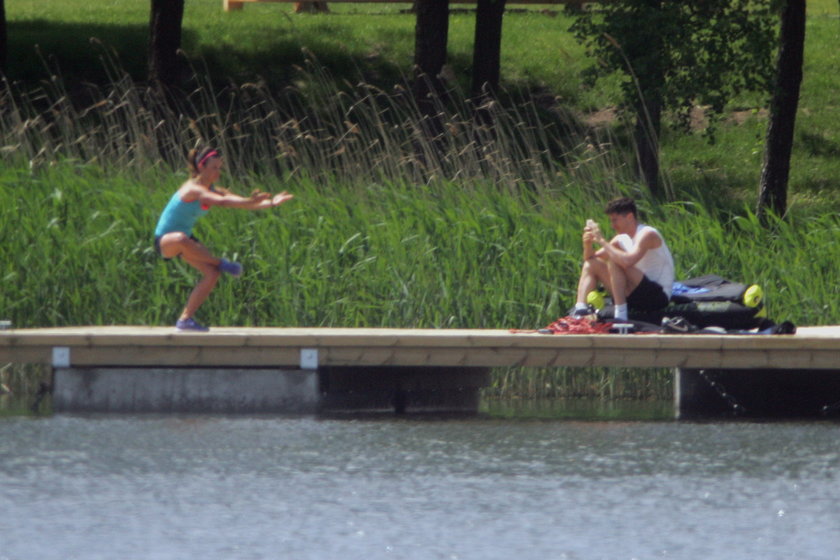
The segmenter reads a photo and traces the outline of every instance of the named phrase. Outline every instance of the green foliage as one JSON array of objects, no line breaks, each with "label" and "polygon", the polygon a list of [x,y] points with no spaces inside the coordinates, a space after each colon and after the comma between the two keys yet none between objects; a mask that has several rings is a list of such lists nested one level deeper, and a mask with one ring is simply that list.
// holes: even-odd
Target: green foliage
[{"label": "green foliage", "polygon": [[775,51],[776,22],[767,3],[754,0],[715,0],[700,2],[685,2],[674,0],[624,0],[605,3],[599,12],[583,12],[573,27],[578,39],[586,44],[591,56],[598,62],[588,71],[591,81],[615,73],[623,74],[622,87],[624,104],[636,108],[640,96],[662,99],[665,107],[671,109],[682,126],[688,130],[691,111],[696,105],[707,106],[711,114],[721,114],[729,100],[746,91],[769,91],[773,68],[772,56]]}]

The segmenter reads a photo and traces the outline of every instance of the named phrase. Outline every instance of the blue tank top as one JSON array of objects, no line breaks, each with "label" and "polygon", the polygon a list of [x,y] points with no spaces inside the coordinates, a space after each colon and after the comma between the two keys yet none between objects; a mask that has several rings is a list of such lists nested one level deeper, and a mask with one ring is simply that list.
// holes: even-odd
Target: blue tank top
[{"label": "blue tank top", "polygon": [[[182,201],[177,190],[167,204],[160,217],[155,230],[155,236],[159,237],[168,233],[175,232],[182,232],[190,235],[197,219],[205,214],[209,211],[209,207],[202,207],[200,201],[186,202]],[[212,186],[210,190],[214,190]]]}]

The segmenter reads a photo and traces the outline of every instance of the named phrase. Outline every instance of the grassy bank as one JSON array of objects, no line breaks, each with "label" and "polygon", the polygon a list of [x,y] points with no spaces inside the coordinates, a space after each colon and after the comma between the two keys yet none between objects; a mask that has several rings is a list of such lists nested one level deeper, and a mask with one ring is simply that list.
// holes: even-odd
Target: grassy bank
[{"label": "grassy bank", "polygon": [[[410,4],[333,4],[331,15],[294,15],[290,4],[248,4],[242,12],[224,13],[218,0],[191,0],[185,4],[183,47],[187,57],[202,74],[206,69],[216,86],[229,83],[264,83],[275,91],[289,85],[302,85],[302,77],[294,68],[305,64],[307,52],[313,54],[334,80],[332,93],[347,83],[365,82],[387,91],[411,72],[414,16],[404,12]],[[9,73],[11,80],[40,81],[48,75],[44,64],[67,80],[107,84],[113,80],[99,58],[113,51],[132,79],[141,80],[145,77],[149,5],[128,0],[115,0],[105,3],[86,3],[79,0],[17,0],[6,7],[11,55]],[[573,18],[556,7],[511,5],[504,23],[502,58],[502,84],[517,98],[534,95],[545,105],[620,129],[609,109],[617,102],[617,87],[606,81],[591,89],[582,82],[579,71],[592,63],[568,31]],[[809,1],[805,69],[790,184],[792,212],[840,208],[835,182],[840,173],[840,108],[836,99],[840,78],[835,69],[840,66],[838,4],[833,0]],[[662,153],[666,180],[682,198],[703,190],[713,200],[734,199],[735,207],[755,204],[766,127],[765,96],[756,93],[734,100],[713,145],[702,136],[702,125],[688,136],[666,128],[663,134]],[[450,18],[449,59],[454,86],[465,90],[468,85],[475,15],[471,9],[457,9]]]},{"label": "grassy bank", "polygon": [[[356,82],[361,79],[381,87],[390,87],[412,73],[415,16],[407,12],[411,4],[354,3],[332,4],[329,15],[293,15],[291,3],[248,4],[241,12],[224,13],[219,0],[189,0],[185,5],[182,46],[189,61],[223,82],[230,79],[238,83],[263,81],[277,90],[296,80],[293,66],[303,64],[308,50],[340,81]],[[16,0],[7,7],[11,58],[9,72],[12,79],[43,80],[44,58],[67,79],[81,79],[101,83],[110,81],[97,59],[106,47],[118,52],[121,64],[135,80],[143,80],[146,72],[146,45],[148,38],[149,5],[131,0],[112,0],[106,3],[87,3],[80,0]],[[568,31],[573,20],[558,6],[511,6],[505,24],[503,71],[507,84],[518,89],[540,87],[576,102],[583,95],[577,74],[587,62],[584,53]],[[448,48],[451,74],[464,89],[469,83],[475,15],[471,5],[454,6],[450,20]],[[599,92],[586,92],[588,105],[602,106],[608,98]]]}]

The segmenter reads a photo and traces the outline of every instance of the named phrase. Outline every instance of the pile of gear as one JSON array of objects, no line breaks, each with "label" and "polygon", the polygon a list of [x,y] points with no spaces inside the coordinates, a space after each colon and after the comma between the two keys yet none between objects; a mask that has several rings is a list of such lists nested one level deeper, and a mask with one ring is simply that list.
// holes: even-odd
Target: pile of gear
[{"label": "pile of gear", "polygon": [[546,334],[584,334],[641,332],[654,333],[741,334],[795,334],[796,326],[787,321],[777,324],[767,317],[763,291],[759,285],[733,282],[716,275],[706,275],[674,283],[671,300],[665,308],[654,311],[629,309],[628,320],[616,321],[610,298],[602,291],[592,291],[587,295],[588,313],[569,311],[569,316],[561,318],[539,331]]}]

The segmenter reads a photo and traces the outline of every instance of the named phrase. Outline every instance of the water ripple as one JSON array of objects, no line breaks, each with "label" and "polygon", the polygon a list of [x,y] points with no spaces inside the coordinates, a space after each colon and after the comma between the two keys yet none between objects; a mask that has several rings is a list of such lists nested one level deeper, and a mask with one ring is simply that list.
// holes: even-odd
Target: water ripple
[{"label": "water ripple", "polygon": [[840,464],[835,425],[798,423],[555,422],[476,419],[437,421],[195,417],[57,417],[40,419],[14,418],[0,421],[0,501],[3,513],[0,560],[241,558],[258,559],[390,558],[567,559],[678,558],[757,559],[790,557],[833,560],[840,537],[840,522],[835,514],[840,492],[836,479]]}]

